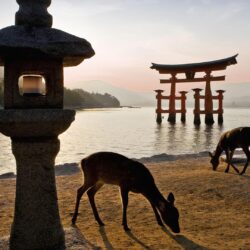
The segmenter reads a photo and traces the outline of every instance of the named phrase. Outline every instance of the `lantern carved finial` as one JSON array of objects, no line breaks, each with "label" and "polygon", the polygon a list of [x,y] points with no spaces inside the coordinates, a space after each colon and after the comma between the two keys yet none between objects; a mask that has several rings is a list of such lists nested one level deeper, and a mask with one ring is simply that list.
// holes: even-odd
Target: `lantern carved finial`
[{"label": "lantern carved finial", "polygon": [[35,27],[48,27],[48,28],[52,27],[53,17],[48,13],[47,9],[50,5],[51,4],[51,0],[35,0],[37,1],[31,0],[16,0],[16,1],[19,5],[19,9],[15,16],[15,24],[18,25],[28,26]]}]

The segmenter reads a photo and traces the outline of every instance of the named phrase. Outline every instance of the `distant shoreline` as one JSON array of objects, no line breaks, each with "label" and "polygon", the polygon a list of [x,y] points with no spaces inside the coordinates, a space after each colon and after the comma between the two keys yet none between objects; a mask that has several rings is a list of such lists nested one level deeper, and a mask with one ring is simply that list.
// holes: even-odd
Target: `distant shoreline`
[{"label": "distant shoreline", "polygon": [[[197,158],[204,157],[208,156],[208,152],[199,152],[201,153],[191,154],[171,155],[163,153],[163,154],[154,155],[150,157],[143,157],[138,159],[134,158],[133,159],[137,161],[139,161],[146,164],[147,163],[155,163],[167,161],[183,160],[184,159]],[[79,164],[79,163],[74,162],[76,163],[68,163],[57,165],[55,166],[55,170],[56,176],[69,175],[75,174],[76,173],[80,171]],[[15,178],[16,176],[14,172],[8,172],[0,175],[0,179],[8,179]]]},{"label": "distant shoreline", "polygon": [[137,106],[123,105],[125,106],[114,107],[116,106],[112,107],[84,107],[70,106],[63,107],[66,109],[73,109],[79,111],[90,110],[94,110],[99,109],[97,110],[101,109],[99,110],[108,109],[120,109],[125,108],[138,109],[143,107]]},{"label": "distant shoreline", "polygon": [[[143,157],[138,159],[134,158],[133,159],[140,162],[144,164],[154,163],[167,162],[181,160],[196,159],[201,158],[208,157],[208,151],[201,151],[203,152],[187,154],[173,155],[163,153],[163,154],[154,155],[150,157]],[[55,172],[56,176],[62,176],[71,175],[80,172],[79,163],[75,162],[76,163],[68,163],[57,165],[55,167]],[[245,162],[245,156],[243,152],[238,150],[232,162],[239,163]],[[16,176],[14,172],[8,172],[0,175],[0,180],[3,179],[8,179],[15,178]],[[222,156],[222,161],[225,161],[224,156]]]}]

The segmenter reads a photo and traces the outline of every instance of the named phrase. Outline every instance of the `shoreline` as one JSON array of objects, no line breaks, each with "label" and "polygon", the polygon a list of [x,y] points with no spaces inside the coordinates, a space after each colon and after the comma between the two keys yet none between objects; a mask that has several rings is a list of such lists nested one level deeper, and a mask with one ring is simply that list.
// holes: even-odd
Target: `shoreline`
[{"label": "shoreline", "polygon": [[[205,152],[201,152],[194,154],[184,154],[176,155],[164,154],[166,153],[154,155],[150,157],[143,157],[138,159],[136,158],[131,158],[144,164],[149,163],[155,163],[167,161],[171,161],[187,159],[193,158],[204,157],[208,156],[208,151],[203,151]],[[74,162],[72,163],[67,163],[56,165],[55,166],[55,175],[58,176],[71,175],[76,173],[80,171],[79,164],[80,163]],[[16,174],[13,172],[5,172],[7,173],[0,174],[0,180],[5,179],[16,178]]]},{"label": "shoreline", "polygon": [[[173,161],[182,160],[187,160],[208,157],[208,151],[203,151],[198,153],[182,154],[177,155],[171,154],[161,153],[163,154],[157,154],[150,157],[142,157],[138,159],[136,158],[131,158],[144,164],[153,163],[169,162]],[[55,175],[58,176],[72,175],[76,173],[80,172],[80,170],[79,163],[75,162],[71,163],[67,163],[56,165],[55,166]],[[244,154],[240,151],[234,156],[237,156],[233,158],[233,163],[241,163],[245,161]],[[7,179],[16,178],[16,174],[13,172],[5,172],[7,173],[0,174],[0,180],[5,179]],[[222,154],[221,158],[225,163],[225,158]]]}]

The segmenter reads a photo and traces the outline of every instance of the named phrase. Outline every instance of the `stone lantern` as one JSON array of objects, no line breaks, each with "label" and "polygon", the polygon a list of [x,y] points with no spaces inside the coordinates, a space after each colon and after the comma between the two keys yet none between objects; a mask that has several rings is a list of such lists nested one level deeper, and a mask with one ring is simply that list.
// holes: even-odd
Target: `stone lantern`
[{"label": "stone lantern", "polygon": [[60,221],[57,198],[54,169],[55,158],[60,148],[59,134],[65,131],[73,121],[75,116],[75,111],[63,109],[63,67],[79,65],[84,59],[94,56],[94,52],[90,43],[85,40],[56,29],[51,28],[52,24],[52,16],[46,11],[52,0],[16,0],[20,7],[15,18],[15,25],[0,30],[0,65],[4,67],[4,110],[0,110],[0,132],[11,138],[12,146],[12,151],[15,157],[17,170],[15,207],[14,219],[11,230],[10,241],[10,249],[62,249],[64,245],[64,232]]}]

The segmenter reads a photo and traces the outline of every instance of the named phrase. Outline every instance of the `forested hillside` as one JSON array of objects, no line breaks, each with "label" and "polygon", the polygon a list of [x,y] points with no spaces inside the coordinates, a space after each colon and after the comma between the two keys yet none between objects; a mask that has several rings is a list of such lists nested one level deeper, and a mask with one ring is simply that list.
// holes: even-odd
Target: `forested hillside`
[{"label": "forested hillside", "polygon": [[[120,107],[120,103],[118,99],[111,95],[107,93],[103,94],[95,93],[90,93],[85,91],[81,89],[75,89],[71,90],[71,89],[64,88],[64,106],[68,107],[79,108],[95,108]],[[3,79],[0,79],[0,106],[3,106]]]},{"label": "forested hillside", "polygon": [[83,108],[91,108],[112,107],[119,107],[120,103],[118,99],[111,95],[107,93],[103,94],[95,93],[90,93],[85,91],[81,89],[76,89],[72,90],[65,88],[64,89],[64,105],[67,106],[71,106]]}]

